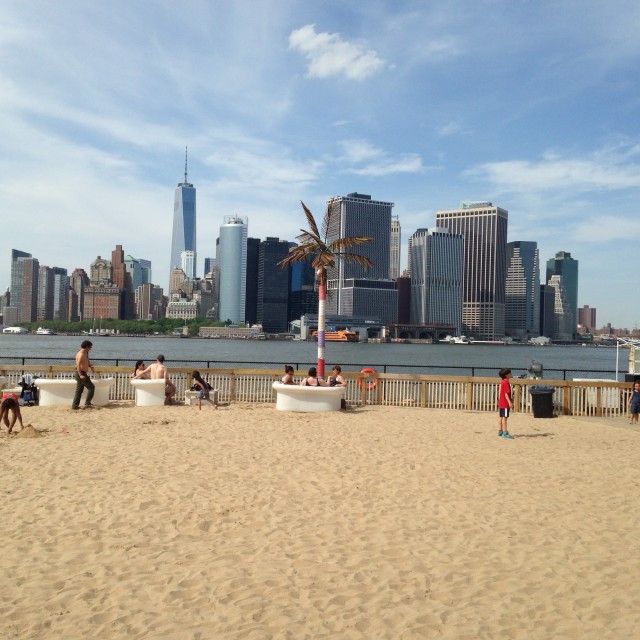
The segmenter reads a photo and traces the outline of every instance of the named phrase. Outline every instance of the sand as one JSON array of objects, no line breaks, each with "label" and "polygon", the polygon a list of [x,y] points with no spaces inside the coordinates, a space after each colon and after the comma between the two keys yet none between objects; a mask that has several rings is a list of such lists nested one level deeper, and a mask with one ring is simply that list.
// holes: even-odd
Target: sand
[{"label": "sand", "polygon": [[516,415],[509,420],[514,441],[497,438],[497,415],[407,408],[366,407],[338,413],[309,415],[277,412],[273,406],[240,404],[215,410],[187,406],[140,408],[124,403],[75,413],[66,408],[24,408],[25,422],[47,432],[33,439],[0,434],[2,489],[0,540],[0,637],[4,639],[93,638],[213,639],[322,638],[581,639],[632,638],[640,627],[640,470],[640,431],[623,420],[538,419]]}]

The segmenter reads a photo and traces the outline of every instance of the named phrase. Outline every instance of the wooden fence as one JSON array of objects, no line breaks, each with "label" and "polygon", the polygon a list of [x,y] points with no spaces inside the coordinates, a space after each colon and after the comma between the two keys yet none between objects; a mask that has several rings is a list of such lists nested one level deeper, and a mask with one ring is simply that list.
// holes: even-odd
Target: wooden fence
[{"label": "wooden fence", "polygon": [[[495,378],[452,376],[432,376],[413,374],[368,374],[344,373],[348,383],[346,399],[348,405],[377,405],[476,411],[497,411],[497,399],[500,380]],[[514,388],[514,412],[532,414],[530,387],[542,384],[553,387],[553,405],[555,415],[617,417],[626,414],[632,383],[594,380],[567,381],[561,380],[534,380],[513,378],[511,382]],[[199,369],[201,373],[219,393],[219,402],[275,403],[275,398],[272,383],[280,379],[282,372],[278,370],[250,369],[213,369]],[[60,378],[72,378],[75,370],[74,366],[54,365],[3,365],[0,369],[0,375],[7,377],[6,387],[15,387],[26,372],[35,377]],[[110,400],[134,401],[134,390],[130,383],[131,367],[97,366],[96,376],[116,378],[110,394]],[[186,390],[190,389],[192,368],[168,368],[170,376],[177,388],[176,400],[184,400]],[[302,371],[296,379],[301,380],[305,375]]]}]

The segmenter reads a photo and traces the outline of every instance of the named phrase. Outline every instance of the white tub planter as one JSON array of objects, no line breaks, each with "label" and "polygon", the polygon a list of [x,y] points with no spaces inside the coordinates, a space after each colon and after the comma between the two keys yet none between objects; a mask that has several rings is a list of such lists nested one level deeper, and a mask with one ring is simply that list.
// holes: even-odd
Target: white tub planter
[{"label": "white tub planter", "polygon": [[165,401],[165,393],[166,383],[164,379],[134,379],[130,381],[135,390],[135,406],[157,406],[164,405]]},{"label": "white tub planter", "polygon": [[[76,389],[76,383],[75,379],[59,379],[37,378],[33,381],[39,390],[39,406],[48,406],[71,405]],[[104,406],[108,404],[110,389],[116,379],[112,377],[108,378],[91,378],[95,387],[95,391],[92,404],[96,406]],[[86,398],[87,391],[84,390],[81,404]]]},{"label": "white tub planter", "polygon": [[339,411],[341,408],[341,401],[347,388],[341,387],[311,387],[295,385],[285,385],[280,382],[274,382],[272,386],[277,395],[276,404],[276,409],[281,411],[304,412],[320,412]]}]

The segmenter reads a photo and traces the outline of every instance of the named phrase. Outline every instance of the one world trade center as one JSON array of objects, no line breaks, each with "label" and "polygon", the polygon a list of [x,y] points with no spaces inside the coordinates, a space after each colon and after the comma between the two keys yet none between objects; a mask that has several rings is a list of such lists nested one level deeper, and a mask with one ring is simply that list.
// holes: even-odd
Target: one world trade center
[{"label": "one world trade center", "polygon": [[187,180],[187,155],[185,150],[185,164],[184,181],[178,184],[175,191],[173,227],[172,239],[170,275],[175,267],[183,269],[187,278],[195,280],[196,262],[196,189]]}]

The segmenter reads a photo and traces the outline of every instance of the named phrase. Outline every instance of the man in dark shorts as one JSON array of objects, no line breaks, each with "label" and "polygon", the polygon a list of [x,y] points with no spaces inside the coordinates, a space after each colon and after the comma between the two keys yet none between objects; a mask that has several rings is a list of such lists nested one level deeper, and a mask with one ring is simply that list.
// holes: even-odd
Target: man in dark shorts
[{"label": "man in dark shorts", "polygon": [[88,370],[95,372],[94,367],[89,359],[89,352],[92,347],[92,341],[86,340],[81,343],[81,348],[76,355],[76,371],[74,377],[76,381],[76,389],[72,404],[72,409],[76,410],[79,408],[81,397],[85,388],[87,389],[87,395],[84,406],[85,408],[89,408],[93,407],[92,401],[95,391],[95,387],[88,374]]}]

